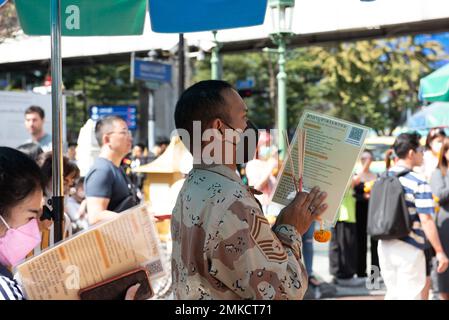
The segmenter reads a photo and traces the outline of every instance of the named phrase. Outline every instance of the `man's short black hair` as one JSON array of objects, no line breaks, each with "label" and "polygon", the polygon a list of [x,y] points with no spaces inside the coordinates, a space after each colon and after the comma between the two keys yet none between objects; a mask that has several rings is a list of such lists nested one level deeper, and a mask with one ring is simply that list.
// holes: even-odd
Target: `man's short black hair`
[{"label": "man's short black hair", "polygon": [[138,143],[134,145],[138,147],[142,150],[142,152],[145,150],[146,146],[144,143]]},{"label": "man's short black hair", "polygon": [[169,145],[170,143],[170,139],[166,137],[158,137],[155,142],[155,145],[160,146],[165,145]]},{"label": "man's short black hair", "polygon": [[201,121],[201,131],[203,132],[210,122],[217,118],[221,118],[225,121],[229,121],[229,116],[225,99],[221,93],[225,90],[233,89],[232,85],[225,81],[219,80],[204,80],[193,85],[183,92],[176,105],[175,113],[174,115],[176,128],[186,130],[189,134],[192,141],[193,135],[193,121]]},{"label": "man's short black hair", "polygon": [[25,110],[25,115],[33,113],[35,113],[39,114],[40,118],[43,119],[45,118],[45,114],[44,110],[40,107],[35,105],[33,105],[29,107]]},{"label": "man's short black hair", "polygon": [[403,133],[398,136],[395,141],[393,147],[395,153],[400,159],[404,159],[407,155],[410,150],[414,150],[415,151],[419,148],[420,144],[420,139],[421,137],[419,133],[415,132],[411,133]]},{"label": "man's short black hair", "polygon": [[106,134],[112,130],[114,122],[119,121],[126,122],[124,119],[118,116],[108,116],[99,120],[98,120],[95,126],[95,136],[98,143],[101,148],[103,144],[103,135]]}]

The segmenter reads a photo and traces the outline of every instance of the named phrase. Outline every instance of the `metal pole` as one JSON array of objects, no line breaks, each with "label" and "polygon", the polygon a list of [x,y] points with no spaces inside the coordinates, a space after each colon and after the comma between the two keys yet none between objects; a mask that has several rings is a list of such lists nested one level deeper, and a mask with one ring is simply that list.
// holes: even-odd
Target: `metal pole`
[{"label": "metal pole", "polygon": [[180,97],[185,88],[185,68],[184,47],[184,38],[183,33],[179,34],[178,55],[178,66],[179,68],[178,73],[179,71],[178,80],[178,97]]},{"label": "metal pole", "polygon": [[53,151],[52,158],[52,184],[53,196],[52,201],[54,225],[54,238],[55,242],[62,240],[63,234],[63,218],[64,206],[63,183],[63,170],[62,135],[62,78],[61,39],[61,19],[60,15],[61,9],[61,0],[51,0],[51,66],[52,88],[52,147]]},{"label": "metal pole", "polygon": [[214,41],[212,42],[216,45],[212,48],[211,62],[210,60],[211,66],[211,79],[216,80],[221,80],[222,76],[221,70],[221,66],[219,53],[221,48],[221,44],[218,42],[217,37],[217,31],[213,31]]},{"label": "metal pole", "polygon": [[155,117],[154,96],[154,91],[150,89],[149,91],[148,89],[148,104],[149,108],[148,129],[148,150],[152,150],[155,144]]},{"label": "metal pole", "polygon": [[287,102],[286,87],[287,75],[285,71],[285,63],[286,43],[284,37],[281,35],[279,35],[278,40],[278,59],[279,71],[277,75],[278,87],[278,142],[280,153],[280,158],[284,160],[286,149],[285,139],[282,134],[287,130]]}]

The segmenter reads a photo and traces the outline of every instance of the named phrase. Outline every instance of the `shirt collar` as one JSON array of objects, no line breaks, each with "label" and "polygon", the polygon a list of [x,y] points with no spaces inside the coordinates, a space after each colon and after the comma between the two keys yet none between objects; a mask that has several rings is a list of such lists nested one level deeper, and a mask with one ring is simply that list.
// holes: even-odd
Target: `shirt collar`
[{"label": "shirt collar", "polygon": [[197,169],[204,170],[216,173],[237,183],[242,187],[247,190],[254,195],[255,194],[262,194],[262,192],[255,190],[255,189],[244,184],[241,178],[237,173],[227,166],[223,165],[211,164],[213,165],[199,164],[194,164],[192,169]]},{"label": "shirt collar", "polygon": [[237,174],[237,173],[228,167],[224,165],[214,164],[210,165],[202,164],[194,164],[192,168],[197,169],[204,170],[213,172],[223,176],[244,186],[244,185],[241,179]]}]

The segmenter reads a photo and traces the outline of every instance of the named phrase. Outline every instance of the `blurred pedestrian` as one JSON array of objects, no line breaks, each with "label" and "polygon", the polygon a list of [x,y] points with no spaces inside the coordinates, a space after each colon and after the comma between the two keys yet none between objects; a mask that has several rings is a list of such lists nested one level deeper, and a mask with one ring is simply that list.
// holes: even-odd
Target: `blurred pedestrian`
[{"label": "blurred pedestrian", "polygon": [[[370,166],[373,160],[373,153],[369,150],[364,150],[361,156],[361,160],[362,168],[360,172],[354,175],[352,182],[353,194],[356,201],[355,205],[356,225],[356,234],[357,250],[356,254],[357,266],[357,277],[362,278],[367,277],[367,257],[368,245],[367,240],[368,238],[367,231],[368,209],[370,193],[370,189],[377,178],[377,175],[370,170]],[[373,239],[370,240],[371,266],[379,267],[377,248],[377,241]]]},{"label": "blurred pedestrian", "polygon": [[[47,152],[42,154],[38,162],[41,169],[44,180],[44,202],[43,213],[39,223],[42,234],[42,241],[40,247],[35,248],[34,255],[39,254],[42,250],[55,245],[54,236],[53,209],[52,200],[53,195],[52,184],[52,175],[53,165],[52,152]],[[64,200],[67,201],[71,187],[73,186],[75,181],[79,178],[79,168],[65,156],[63,156],[63,195],[65,196]],[[63,217],[63,239],[72,236],[72,231],[70,218],[65,211]]]},{"label": "blurred pedestrian", "polygon": [[427,182],[429,182],[433,172],[435,171],[438,165],[441,147],[444,139],[446,136],[444,129],[440,128],[432,128],[429,132],[426,139],[425,146],[425,150],[423,160],[422,170],[425,177]]},{"label": "blurred pedestrian", "polygon": [[34,142],[39,144],[44,152],[51,151],[52,147],[52,138],[50,134],[45,133],[44,128],[45,116],[45,112],[41,107],[37,106],[31,106],[26,109],[25,114],[25,127],[32,137],[26,143]]},{"label": "blurred pedestrian", "polygon": [[271,196],[277,178],[274,175],[274,170],[277,169],[278,163],[278,155],[277,148],[272,143],[272,137],[268,131],[263,131],[259,133],[259,139],[255,158],[246,163],[245,169],[245,173],[248,180],[248,185],[263,193],[255,196],[261,203],[265,213],[267,213],[267,207],[271,202]]},{"label": "blurred pedestrian", "polygon": [[[448,172],[449,162],[449,138],[445,138],[441,149],[438,167],[433,173],[430,182],[433,194],[438,198],[439,210],[437,214],[436,222],[440,239],[445,253],[448,257],[449,253],[449,176]],[[449,300],[449,269],[444,272],[438,274],[438,291],[442,300]]]},{"label": "blurred pedestrian", "polygon": [[84,184],[84,177],[80,177],[76,182],[73,190],[70,195],[67,199],[65,209],[71,221],[73,234],[88,229],[87,208],[87,200],[85,199]]},{"label": "blurred pedestrian", "polygon": [[396,165],[389,169],[389,174],[397,174],[405,170],[410,170],[406,174],[399,177],[403,190],[412,225],[411,231],[409,235],[400,239],[379,240],[378,248],[379,262],[382,276],[387,288],[385,299],[422,299],[421,293],[426,283],[426,261],[424,252],[427,238],[435,250],[438,263],[438,272],[443,272],[447,269],[449,261],[443,250],[432,215],[434,211],[434,204],[430,187],[422,175],[411,171],[414,167],[423,165],[423,148],[420,144],[420,135],[416,133],[402,133],[396,139],[393,146],[395,153],[399,159]]},{"label": "blurred pedestrian", "polygon": [[156,141],[154,146],[151,151],[157,159],[166,149],[169,144],[170,144],[170,140],[168,138],[164,137],[158,137]]},{"label": "blurred pedestrian", "polygon": [[121,118],[116,116],[110,116],[102,119],[97,122],[95,128],[95,133],[97,141],[101,149],[99,156],[95,161],[85,178],[85,191],[87,200],[88,218],[91,225],[107,219],[115,217],[117,213],[133,207],[139,203],[132,184],[121,166],[122,159],[130,152],[132,144],[132,136],[125,121]]},{"label": "blurred pedestrian", "polygon": [[338,285],[351,287],[358,286],[365,284],[365,279],[356,277],[357,273],[357,254],[358,250],[356,221],[355,210],[355,199],[353,196],[352,188],[348,188],[345,194],[340,208],[338,221],[336,223],[334,228],[332,228],[332,235],[329,248],[329,254],[330,272],[333,277],[333,282]]},{"label": "blurred pedestrian", "polygon": [[76,163],[77,159],[76,155],[77,149],[77,143],[73,142],[69,142],[68,145],[68,147],[66,155],[69,159],[71,161],[75,163]]},{"label": "blurred pedestrian", "polygon": [[154,155],[150,156],[146,155],[147,151],[144,144],[138,143],[133,147],[132,154],[130,159],[131,161],[130,165],[131,173],[130,177],[134,185],[138,188],[140,192],[142,192],[144,184],[145,177],[145,173],[136,173],[132,172],[132,170],[148,163],[155,159]]}]

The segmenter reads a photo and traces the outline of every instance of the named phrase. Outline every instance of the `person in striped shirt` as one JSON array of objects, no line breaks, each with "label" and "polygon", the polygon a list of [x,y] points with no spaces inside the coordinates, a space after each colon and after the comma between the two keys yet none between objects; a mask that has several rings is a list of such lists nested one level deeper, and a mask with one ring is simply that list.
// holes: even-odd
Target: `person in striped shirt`
[{"label": "person in striped shirt", "polygon": [[[379,241],[378,250],[381,273],[387,288],[385,299],[420,299],[422,290],[425,284],[426,275],[424,250],[428,239],[435,251],[438,263],[437,271],[441,273],[447,269],[449,262],[443,250],[433,218],[434,206],[431,189],[424,177],[417,173],[411,171],[398,179],[403,187],[406,202],[412,223],[412,229],[408,236],[400,239],[384,240]],[[423,161],[423,149],[419,141],[420,135],[416,133],[403,133],[397,137],[393,147],[398,159],[394,167],[390,168],[390,172],[397,173],[407,169],[411,170],[416,166],[420,166]]]}]

